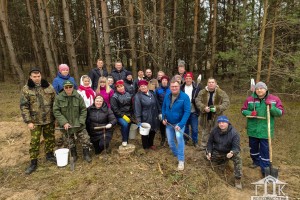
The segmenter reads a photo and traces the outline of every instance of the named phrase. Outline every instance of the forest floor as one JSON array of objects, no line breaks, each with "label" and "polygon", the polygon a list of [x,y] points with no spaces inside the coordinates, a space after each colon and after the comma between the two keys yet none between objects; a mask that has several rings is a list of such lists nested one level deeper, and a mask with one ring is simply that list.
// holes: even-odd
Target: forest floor
[{"label": "forest floor", "polygon": [[[248,167],[251,162],[249,155],[248,140],[245,128],[246,119],[240,114],[240,108],[247,95],[247,91],[243,93],[227,90],[231,100],[231,107],[225,112],[233,125],[241,133],[241,141],[243,164],[243,190],[234,189],[233,166],[231,161],[224,172],[216,165],[212,171],[210,164],[204,157],[204,151],[197,151],[190,143],[185,148],[186,161],[185,170],[181,172],[177,171],[177,161],[170,151],[168,147],[159,147],[160,133],[156,135],[155,143],[159,148],[155,151],[142,151],[140,137],[128,142],[136,146],[136,150],[133,154],[125,156],[119,154],[117,150],[121,142],[120,129],[116,128],[111,144],[109,153],[96,156],[92,153],[93,162],[89,164],[82,160],[82,151],[78,145],[79,159],[76,163],[75,171],[71,171],[69,166],[60,168],[53,164],[45,161],[45,155],[43,149],[43,138],[41,142],[39,165],[37,171],[27,176],[24,172],[29,163],[29,152],[30,134],[20,115],[19,106],[19,88],[15,85],[1,83],[0,102],[0,199],[171,199],[214,199],[231,200],[248,199],[255,194],[255,187],[251,183],[258,181],[262,178],[259,169],[252,169]],[[292,199],[300,199],[300,132],[298,127],[300,120],[300,100],[284,98],[280,96],[285,107],[285,115],[276,120],[275,137],[273,141],[273,165],[280,168],[278,179],[288,184],[282,191]],[[58,139],[60,135],[58,131],[56,135]]]}]

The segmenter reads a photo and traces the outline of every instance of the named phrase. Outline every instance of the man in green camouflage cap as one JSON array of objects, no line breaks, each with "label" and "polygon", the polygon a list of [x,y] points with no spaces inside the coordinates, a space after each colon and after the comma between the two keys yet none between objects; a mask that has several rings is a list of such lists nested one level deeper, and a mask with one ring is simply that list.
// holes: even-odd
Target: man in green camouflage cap
[{"label": "man in green camouflage cap", "polygon": [[40,141],[40,137],[42,133],[45,140],[45,148],[46,158],[48,161],[57,162],[53,154],[53,150],[55,146],[54,125],[54,117],[52,109],[55,96],[55,91],[51,84],[42,78],[40,70],[38,68],[34,68],[30,70],[28,82],[23,88],[21,92],[20,105],[21,112],[24,122],[27,123],[30,130],[31,135],[30,150],[29,150],[31,162],[30,166],[26,169],[25,173],[30,174],[37,169],[37,160],[39,153]]},{"label": "man in green camouflage cap", "polygon": [[63,133],[65,145],[69,145],[70,151],[71,149],[71,154],[75,162],[77,159],[77,153],[76,149],[75,134],[79,139],[83,148],[83,157],[87,162],[91,162],[91,158],[89,154],[89,149],[91,144],[89,136],[85,128],[86,128],[85,121],[86,121],[87,111],[84,101],[80,94],[75,90],[72,81],[66,80],[63,85],[65,89],[56,96],[53,108],[54,115],[60,126],[64,128]]}]

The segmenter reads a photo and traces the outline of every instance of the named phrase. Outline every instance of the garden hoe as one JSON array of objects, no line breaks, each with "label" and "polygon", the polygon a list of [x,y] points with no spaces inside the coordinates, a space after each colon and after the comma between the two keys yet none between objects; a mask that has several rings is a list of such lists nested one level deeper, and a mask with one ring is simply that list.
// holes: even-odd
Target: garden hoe
[{"label": "garden hoe", "polygon": [[[185,133],[180,130],[177,131],[179,132],[187,137],[192,140],[191,136]],[[176,131],[175,126],[171,124],[168,122],[166,122],[167,124],[174,128],[175,132]]]},{"label": "garden hoe", "polygon": [[270,119],[270,107],[271,106],[267,105],[267,118],[268,122],[267,120],[268,126],[268,139],[269,151],[269,155],[270,163],[269,167],[264,168],[265,174],[265,176],[271,175],[272,176],[275,178],[278,178],[278,170],[279,172],[278,168],[274,168],[272,165],[272,149],[271,136]]},{"label": "garden hoe", "polygon": [[[70,140],[69,130],[66,130],[66,131],[68,139],[69,156],[70,162],[70,167],[71,171],[74,171],[75,169],[75,164],[74,159],[71,153]],[[79,126],[72,126],[74,127],[69,127],[69,129],[72,128],[79,128]],[[65,130],[64,128],[55,128],[58,130]]]}]

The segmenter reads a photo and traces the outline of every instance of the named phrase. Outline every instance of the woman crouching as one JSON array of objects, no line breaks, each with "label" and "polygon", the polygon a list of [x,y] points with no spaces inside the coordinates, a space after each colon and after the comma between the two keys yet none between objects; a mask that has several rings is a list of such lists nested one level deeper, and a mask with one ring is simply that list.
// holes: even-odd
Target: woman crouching
[{"label": "woman crouching", "polygon": [[112,111],[107,105],[104,101],[103,97],[99,95],[95,97],[93,105],[88,108],[87,111],[87,116],[86,125],[88,133],[89,133],[90,139],[94,147],[96,155],[101,153],[103,150],[108,148],[113,135],[112,126],[116,124],[118,122],[117,121]]}]

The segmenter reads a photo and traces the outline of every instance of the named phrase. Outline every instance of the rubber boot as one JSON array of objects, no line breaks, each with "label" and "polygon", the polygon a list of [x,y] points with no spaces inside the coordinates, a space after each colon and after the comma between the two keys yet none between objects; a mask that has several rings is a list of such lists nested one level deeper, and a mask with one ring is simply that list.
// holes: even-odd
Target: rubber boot
[{"label": "rubber boot", "polygon": [[73,157],[73,161],[76,162],[78,157],[77,154],[76,147],[72,147],[74,148],[71,148],[71,157]]},{"label": "rubber boot", "polygon": [[242,190],[242,187],[241,178],[235,178],[235,187],[238,189]]},{"label": "rubber boot", "polygon": [[31,162],[30,166],[25,170],[25,174],[29,174],[28,175],[35,171],[37,168],[37,159],[32,159]]},{"label": "rubber boot", "polygon": [[56,163],[56,159],[53,154],[53,152],[50,152],[46,153],[46,160],[51,162]]},{"label": "rubber boot", "polygon": [[89,153],[89,148],[83,148],[83,154],[84,160],[86,160],[89,164],[92,160]]}]

